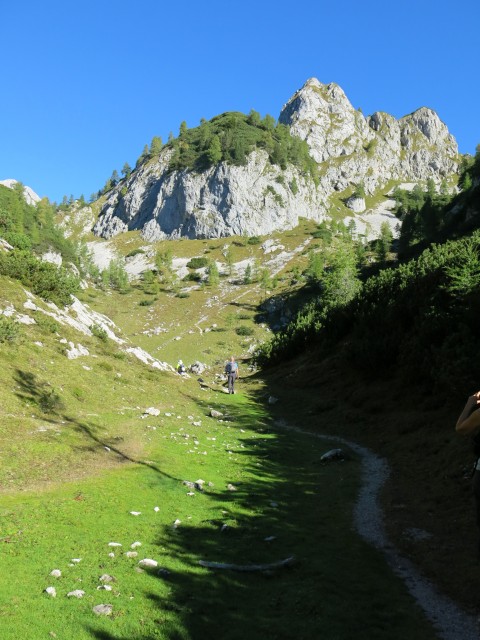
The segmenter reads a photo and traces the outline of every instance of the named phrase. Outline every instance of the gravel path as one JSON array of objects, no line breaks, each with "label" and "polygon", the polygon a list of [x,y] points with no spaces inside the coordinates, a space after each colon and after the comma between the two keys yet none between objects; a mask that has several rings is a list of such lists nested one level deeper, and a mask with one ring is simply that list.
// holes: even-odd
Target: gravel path
[{"label": "gravel path", "polygon": [[386,460],[378,456],[368,449],[341,437],[317,434],[287,425],[284,421],[276,421],[276,426],[293,432],[327,441],[333,444],[341,443],[359,456],[362,464],[362,477],[363,481],[354,510],[354,522],[357,532],[374,547],[382,551],[390,567],[405,583],[409,592],[415,599],[435,629],[438,637],[444,640],[479,640],[480,634],[478,619],[474,616],[467,613],[451,600],[437,591],[433,584],[420,575],[414,564],[401,555],[387,537],[384,524],[384,515],[379,503],[379,494],[390,473]]}]

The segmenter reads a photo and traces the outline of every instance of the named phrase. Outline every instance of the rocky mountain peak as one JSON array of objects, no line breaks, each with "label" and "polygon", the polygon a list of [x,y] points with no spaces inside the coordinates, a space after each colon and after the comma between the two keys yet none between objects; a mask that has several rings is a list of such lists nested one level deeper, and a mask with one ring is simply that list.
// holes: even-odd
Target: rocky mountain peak
[{"label": "rocky mountain peak", "polygon": [[107,237],[132,229],[140,229],[147,240],[182,237],[216,237],[237,234],[261,235],[296,226],[300,216],[320,221],[328,214],[331,196],[335,193],[344,194],[343,201],[347,202],[356,185],[362,184],[367,195],[372,194],[392,180],[403,182],[419,182],[432,178],[437,184],[458,170],[458,149],[454,138],[433,110],[424,107],[398,120],[386,112],[376,112],[367,117],[353,107],[341,87],[334,83],[324,84],[311,77],[282,108],[278,122],[287,126],[291,134],[306,141],[311,156],[317,164],[315,176],[296,165],[276,162],[263,144],[251,150],[243,163],[230,163],[225,160],[202,170],[187,168],[172,170],[170,166],[171,148],[167,145],[157,157],[143,164],[109,193],[94,228],[96,234]]}]

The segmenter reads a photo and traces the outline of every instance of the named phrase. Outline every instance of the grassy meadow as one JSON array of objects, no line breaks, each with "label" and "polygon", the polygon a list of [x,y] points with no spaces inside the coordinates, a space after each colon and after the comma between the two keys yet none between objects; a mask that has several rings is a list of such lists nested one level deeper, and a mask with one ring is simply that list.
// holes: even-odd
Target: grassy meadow
[{"label": "grassy meadow", "polygon": [[[273,406],[267,401],[271,391],[259,373],[247,368],[249,348],[270,335],[260,306],[265,294],[258,285],[231,284],[224,277],[216,290],[206,287],[191,290],[187,299],[161,290],[149,306],[139,304],[146,295],[139,285],[126,294],[87,289],[81,293],[82,300],[114,320],[122,338],[174,366],[180,356],[188,365],[198,359],[208,366],[200,379],[152,369],[108,340],[82,335],[72,328],[40,319],[36,325],[23,325],[15,342],[0,343],[0,384],[3,390],[0,411],[0,624],[2,640],[57,638],[64,640],[238,639],[243,638],[358,640],[435,639],[435,633],[399,579],[389,569],[381,554],[362,541],[353,529],[352,512],[360,484],[360,461],[353,455],[344,463],[325,465],[319,459],[331,446],[309,436],[276,430],[273,418],[284,416],[298,425],[331,433],[329,421],[302,424],[312,405],[299,403],[293,411],[291,390],[274,389],[280,402]],[[241,565],[272,563],[295,556],[292,567],[254,573],[209,569],[199,565],[200,560]],[[220,261],[224,240],[174,243],[175,257],[196,257],[206,250]],[[240,359],[240,378],[235,396],[227,395],[218,376],[231,352]],[[1,277],[0,308],[12,304],[21,313],[26,296],[19,284]],[[283,264],[275,296],[290,288],[290,269],[307,264],[301,251]],[[308,226],[277,236],[287,250],[292,250],[311,236]],[[236,261],[252,255],[265,262],[259,247],[240,243],[232,246]],[[63,339],[87,347],[91,355],[67,360]],[[111,616],[96,616],[91,609],[98,604],[112,604]],[[155,568],[141,568],[138,561],[147,558],[159,563]],[[251,329],[251,336],[237,335],[239,323]],[[204,480],[203,491],[183,484]],[[79,589],[86,593],[81,599],[66,594]],[[218,419],[210,417],[212,407],[224,415]],[[159,410],[158,416],[144,413],[149,406]],[[49,586],[56,588],[56,598],[44,592]],[[149,332],[159,325],[166,330],[158,334]],[[114,579],[108,584],[99,579],[106,574]],[[61,571],[60,578],[49,575],[55,568]]]}]

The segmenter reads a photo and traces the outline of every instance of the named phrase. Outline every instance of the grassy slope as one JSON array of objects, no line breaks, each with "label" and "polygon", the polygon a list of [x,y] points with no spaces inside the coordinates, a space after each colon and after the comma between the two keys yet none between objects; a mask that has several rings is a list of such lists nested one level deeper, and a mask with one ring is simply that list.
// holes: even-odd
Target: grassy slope
[{"label": "grassy slope", "polygon": [[[354,459],[341,467],[319,465],[325,446],[304,436],[278,433],[272,427],[272,407],[265,402],[269,392],[255,377],[239,383],[240,394],[227,397],[213,379],[230,350],[240,354],[247,345],[224,323],[233,297],[244,290],[240,288],[222,297],[223,304],[208,308],[208,321],[227,331],[190,335],[187,329],[204,310],[204,301],[213,293],[198,291],[185,300],[160,296],[153,320],[169,318],[169,333],[150,338],[142,333],[150,309],[134,304],[139,294],[98,296],[91,300],[99,310],[110,310],[123,332],[161,359],[202,360],[211,366],[203,389],[197,381],[151,370],[136,360],[116,357],[116,347],[61,327],[58,336],[38,326],[23,327],[20,345],[0,345],[0,381],[2,388],[0,447],[2,457],[0,507],[0,615],[3,638],[45,638],[50,631],[67,640],[87,638],[116,639],[239,637],[268,638],[317,638],[320,629],[331,638],[435,638],[400,581],[392,575],[380,555],[359,539],[353,531],[351,509],[358,487],[359,462]],[[273,575],[218,573],[198,567],[198,559],[242,563],[274,561],[295,554],[297,565]],[[308,426],[308,419],[298,407],[303,391],[287,402],[291,382],[289,378],[279,405],[284,416]],[[63,353],[60,336],[86,345],[94,356],[68,361]],[[2,278],[1,307],[8,300],[21,310],[25,296],[19,286]],[[41,411],[38,401],[43,390],[54,388],[64,403],[49,414]],[[154,557],[170,575],[136,571],[138,558]],[[190,497],[182,481],[200,478],[214,484]],[[112,618],[96,618],[91,610],[98,603],[114,604]],[[96,591],[103,573],[114,575],[113,592]],[[127,559],[124,554],[135,540],[142,542],[137,559]],[[228,421],[218,422],[208,416],[210,406],[227,413]],[[262,294],[252,286],[244,303],[255,306]],[[144,407],[157,406],[161,416],[141,419]],[[66,598],[66,592],[81,588],[87,595],[80,600]],[[53,600],[41,592],[52,584],[59,594]],[[123,543],[112,559],[110,541]],[[181,351],[170,338],[182,332]],[[48,576],[55,567],[63,572],[59,580]],[[282,243],[300,241],[291,233]],[[175,530],[172,525],[177,518],[182,522]],[[288,415],[296,400],[296,414]]]}]

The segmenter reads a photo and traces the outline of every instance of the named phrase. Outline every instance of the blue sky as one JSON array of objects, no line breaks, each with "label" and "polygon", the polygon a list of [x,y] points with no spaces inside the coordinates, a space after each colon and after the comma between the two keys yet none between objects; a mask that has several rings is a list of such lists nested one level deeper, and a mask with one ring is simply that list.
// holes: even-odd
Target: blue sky
[{"label": "blue sky", "polygon": [[480,11],[479,1],[412,0],[392,2],[373,0],[363,3],[356,0],[298,0],[291,2],[217,0],[172,2],[157,0],[117,1],[89,0],[73,3],[55,0],[4,2],[0,6],[0,54],[3,62],[0,107],[0,179],[15,178],[32,187],[38,194],[60,202],[64,194],[88,197],[104,185],[114,169],[120,170],[126,160],[133,166],[142,149],[156,134],[166,140],[171,130],[176,136],[182,119],[192,128],[201,120],[229,110],[248,112],[251,108],[277,117],[283,104],[312,75],[324,83],[336,82],[343,88],[355,108],[361,107],[365,116],[379,109],[400,117],[424,105],[434,108],[458,141],[461,153],[473,153],[480,140],[480,96],[478,38]]}]

